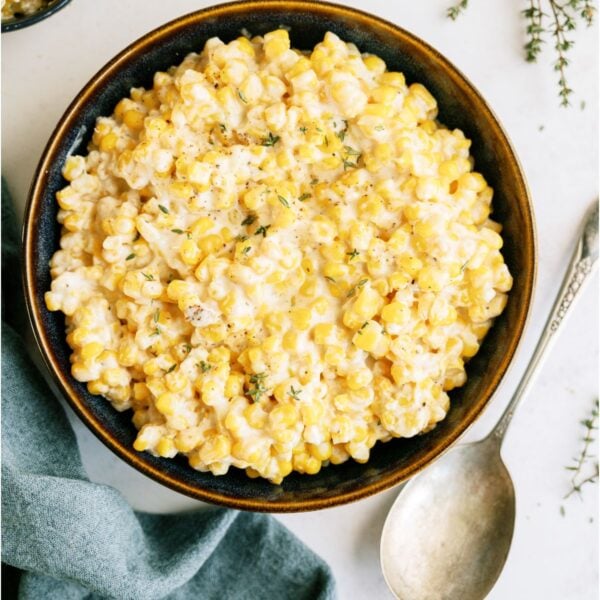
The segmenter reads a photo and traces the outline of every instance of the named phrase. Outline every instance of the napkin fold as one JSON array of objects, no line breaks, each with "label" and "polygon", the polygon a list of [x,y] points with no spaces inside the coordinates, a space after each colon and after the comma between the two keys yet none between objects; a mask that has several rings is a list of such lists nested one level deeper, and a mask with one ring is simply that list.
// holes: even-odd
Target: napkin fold
[{"label": "napkin fold", "polygon": [[276,520],[267,515],[217,509],[191,513],[160,515],[135,512],[116,489],[89,481],[82,466],[75,436],[61,407],[28,356],[21,338],[26,330],[23,295],[19,283],[20,242],[8,190],[2,180],[2,535],[2,561],[23,570],[19,588],[19,599],[70,600],[109,598],[128,600],[172,599],[259,600],[328,600],[335,597],[334,581],[328,566]]}]

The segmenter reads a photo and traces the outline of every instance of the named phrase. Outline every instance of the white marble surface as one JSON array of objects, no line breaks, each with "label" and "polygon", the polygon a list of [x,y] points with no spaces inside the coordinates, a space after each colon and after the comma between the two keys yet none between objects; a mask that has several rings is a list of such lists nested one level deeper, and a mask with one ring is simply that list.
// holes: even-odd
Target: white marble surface
[{"label": "white marble surface", "polygon": [[[485,415],[469,430],[466,441],[482,437],[503,409],[524,368],[551,305],[582,214],[598,193],[598,26],[578,31],[568,78],[575,90],[572,109],[559,109],[549,47],[535,66],[522,61],[523,23],[518,11],[527,3],[473,0],[467,14],[454,24],[443,16],[449,0],[422,2],[352,1],[346,3],[368,10],[398,24],[424,38],[456,64],[484,94],[511,136],[532,190],[539,235],[539,273],[533,311],[518,356]],[[598,566],[597,487],[586,489],[583,499],[562,500],[568,488],[568,473],[563,468],[579,450],[580,420],[587,415],[598,390],[598,279],[595,275],[507,437],[503,455],[514,479],[518,500],[516,531],[507,566],[489,597],[494,600],[525,598],[552,600],[585,600],[597,597]],[[52,18],[32,28],[2,36],[2,168],[19,207],[23,207],[29,182],[41,151],[62,112],[83,84],[111,57],[136,38],[172,18],[210,4],[207,0],[104,0],[100,2],[73,0],[72,5]],[[378,558],[379,531],[398,490],[392,490],[353,504],[315,513],[277,516],[330,563],[337,579],[341,599],[391,598],[380,573]],[[90,478],[118,487],[136,508],[154,511],[190,510],[202,504],[163,488],[124,465],[78,423],[74,423]],[[564,505],[565,517],[558,511]]]}]

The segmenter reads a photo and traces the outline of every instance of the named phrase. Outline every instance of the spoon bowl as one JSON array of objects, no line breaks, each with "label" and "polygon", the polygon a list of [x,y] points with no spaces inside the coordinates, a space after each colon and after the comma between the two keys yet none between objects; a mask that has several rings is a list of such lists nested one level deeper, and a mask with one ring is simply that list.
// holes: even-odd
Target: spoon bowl
[{"label": "spoon bowl", "polygon": [[381,540],[382,569],[386,582],[395,595],[403,600],[479,600],[487,595],[499,576],[508,554],[513,535],[515,516],[515,494],[510,476],[500,457],[497,438],[490,437],[480,442],[459,447],[449,452],[437,462],[406,485],[394,504],[386,521]]}]

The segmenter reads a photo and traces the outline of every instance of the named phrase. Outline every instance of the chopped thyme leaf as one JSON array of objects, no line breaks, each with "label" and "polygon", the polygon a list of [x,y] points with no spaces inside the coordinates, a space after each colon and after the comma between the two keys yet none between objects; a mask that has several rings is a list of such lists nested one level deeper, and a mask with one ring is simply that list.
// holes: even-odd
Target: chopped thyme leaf
[{"label": "chopped thyme leaf", "polygon": [[240,234],[235,238],[237,242],[238,241],[242,242],[247,240],[248,238],[248,236]]},{"label": "chopped thyme leaf", "polygon": [[353,148],[349,146],[345,145],[344,148],[348,156],[360,156],[361,153]]},{"label": "chopped thyme leaf", "polygon": [[305,133],[307,132],[307,127],[303,126],[302,125],[299,129],[300,132],[304,134]]},{"label": "chopped thyme leaf", "polygon": [[154,276],[152,274],[148,274],[143,272],[141,274],[143,275],[145,279],[149,281],[153,281],[154,280]]},{"label": "chopped thyme leaf", "polygon": [[238,90],[238,96],[243,103],[247,104],[247,99],[243,93],[242,91]]},{"label": "chopped thyme leaf", "polygon": [[328,137],[326,136],[324,136],[324,142],[325,146],[328,146],[329,144]]},{"label": "chopped thyme leaf", "polygon": [[202,373],[205,373],[211,370],[212,368],[212,366],[206,362],[204,361],[200,361],[199,365]]},{"label": "chopped thyme leaf", "polygon": [[295,390],[293,386],[290,386],[290,390],[288,393],[289,396],[298,401],[302,400],[299,396],[299,395],[302,391],[302,389],[296,389]]},{"label": "chopped thyme leaf", "polygon": [[160,335],[160,331],[159,327],[156,327],[152,334],[151,333],[151,337]]},{"label": "chopped thyme leaf", "polygon": [[271,147],[275,145],[280,139],[280,136],[274,136],[270,131],[268,137],[264,138],[262,142],[262,145],[267,147]]},{"label": "chopped thyme leaf", "polygon": [[267,225],[265,226],[261,226],[255,231],[255,235],[263,235],[263,237],[266,237],[268,229],[272,226],[271,225]]},{"label": "chopped thyme leaf", "polygon": [[266,373],[258,373],[250,376],[249,380],[255,387],[250,389],[246,392],[248,396],[250,396],[255,403],[259,401],[262,395],[267,392],[267,388],[265,387],[263,382],[266,377]]},{"label": "chopped thyme leaf", "polygon": [[247,255],[251,250],[251,246],[247,246],[242,250],[242,254]]},{"label": "chopped thyme leaf", "polygon": [[169,210],[163,205],[159,204],[159,209],[165,214],[169,214]]},{"label": "chopped thyme leaf", "polygon": [[344,128],[338,132],[336,134],[340,141],[344,141],[347,131],[348,127],[348,123],[345,119],[343,122],[344,124]]},{"label": "chopped thyme leaf", "polygon": [[301,202],[303,202],[312,197],[310,193],[304,193],[297,199]]},{"label": "chopped thyme leaf", "polygon": [[348,260],[352,260],[358,256],[359,256],[360,252],[355,248],[350,252],[347,252],[346,255],[347,255],[351,258]]},{"label": "chopped thyme leaf", "polygon": [[254,384],[256,384],[261,382],[267,377],[266,373],[262,372],[261,373],[253,374],[250,378],[250,382]]},{"label": "chopped thyme leaf", "polygon": [[326,277],[324,278],[332,283],[336,283],[336,281],[333,277],[329,276],[324,276]]},{"label": "chopped thyme leaf", "polygon": [[358,166],[357,162],[354,163],[346,159],[343,159],[343,167],[345,172],[348,168],[357,168]]},{"label": "chopped thyme leaf", "polygon": [[192,349],[192,345],[188,343],[185,344],[185,349],[186,353],[190,353]]},{"label": "chopped thyme leaf", "polygon": [[287,199],[284,197],[278,194],[278,199],[281,204],[287,208],[290,208],[290,205]]},{"label": "chopped thyme leaf", "polygon": [[228,131],[227,130],[227,128],[225,124],[223,123],[219,123],[219,127],[221,131],[222,132]]},{"label": "chopped thyme leaf", "polygon": [[357,333],[360,335],[363,331],[366,326],[368,325],[368,321],[365,321],[360,328]]},{"label": "chopped thyme leaf", "polygon": [[172,372],[176,368],[177,364],[173,364],[166,372],[166,374],[168,374]]},{"label": "chopped thyme leaf", "polygon": [[244,226],[252,225],[256,220],[258,218],[254,215],[249,215],[242,221],[241,225]]},{"label": "chopped thyme leaf", "polygon": [[183,234],[184,232],[184,231],[178,228],[173,228],[175,229],[171,229],[171,232],[178,234]]},{"label": "chopped thyme leaf", "polygon": [[127,261],[131,260],[136,257],[136,254],[134,253],[129,254],[126,258],[126,262]]},{"label": "chopped thyme leaf", "polygon": [[348,298],[352,297],[356,294],[357,290],[363,287],[368,281],[368,279],[363,279],[358,282],[358,284],[350,289],[347,295]]}]

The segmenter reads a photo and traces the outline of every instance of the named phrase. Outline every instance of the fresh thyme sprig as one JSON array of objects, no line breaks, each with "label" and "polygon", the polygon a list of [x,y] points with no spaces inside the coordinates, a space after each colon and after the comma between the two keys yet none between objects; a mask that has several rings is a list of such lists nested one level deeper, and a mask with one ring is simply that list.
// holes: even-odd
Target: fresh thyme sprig
[{"label": "fresh thyme sprig", "polygon": [[542,49],[542,45],[544,41],[542,37],[544,30],[542,23],[543,15],[540,4],[541,0],[529,0],[529,7],[521,12],[527,21],[526,32],[528,36],[528,40],[524,47],[526,54],[526,60],[529,62],[535,62]]},{"label": "fresh thyme sprig", "polygon": [[[526,28],[527,40],[524,46],[525,58],[528,62],[536,62],[548,35],[555,41],[553,47],[555,54],[553,66],[558,76],[559,97],[561,106],[568,106],[573,91],[567,83],[566,70],[569,64],[567,53],[575,45],[571,34],[576,28],[578,18],[590,26],[595,18],[596,8],[592,0],[528,0],[528,7],[521,12],[526,22]],[[468,5],[468,0],[460,0],[447,9],[447,15],[450,19],[454,20],[465,11]]]},{"label": "fresh thyme sprig", "polygon": [[591,413],[589,417],[581,421],[584,428],[584,434],[582,438],[582,447],[578,456],[574,458],[574,463],[564,468],[573,473],[570,482],[571,488],[565,496],[565,499],[576,493],[581,495],[583,486],[588,483],[593,483],[598,480],[599,470],[599,466],[597,461],[594,462],[592,474],[584,475],[583,471],[590,461],[594,458],[591,453],[591,446],[595,440],[594,433],[598,428],[599,406],[599,401],[596,399]]}]

